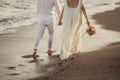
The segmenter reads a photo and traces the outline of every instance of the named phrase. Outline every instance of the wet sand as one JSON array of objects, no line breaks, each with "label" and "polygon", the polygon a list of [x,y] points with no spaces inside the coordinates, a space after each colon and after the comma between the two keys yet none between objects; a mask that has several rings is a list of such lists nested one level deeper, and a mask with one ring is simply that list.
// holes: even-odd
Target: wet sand
[{"label": "wet sand", "polygon": [[[104,32],[100,32],[99,34],[99,31],[103,31],[98,28],[98,32],[96,36],[92,37],[92,41],[94,42],[94,47],[96,47],[95,44],[101,44],[97,42],[99,37],[101,41],[109,39],[110,39],[111,43],[110,45],[105,46],[100,49],[95,51],[83,52],[79,55],[75,55],[74,58],[69,59],[64,61],[60,61],[58,54],[57,56],[59,44],[59,36],[61,31],[61,27],[55,27],[55,37],[54,41],[55,41],[53,48],[57,50],[56,54],[51,56],[46,55],[47,46],[47,42],[48,36],[46,32],[41,42],[41,44],[39,48],[39,54],[40,56],[37,61],[33,60],[31,55],[33,51],[34,37],[35,39],[37,25],[36,23],[32,25],[25,27],[18,28],[17,32],[15,33],[1,34],[0,37],[0,72],[1,72],[0,76],[0,80],[119,80],[120,78],[120,63],[119,65],[120,59],[120,40],[119,42],[120,37],[118,34],[117,38],[116,37],[116,34],[120,32],[119,25],[120,27],[118,13],[120,13],[120,8],[117,8],[117,9],[110,11],[105,12],[94,15],[92,18],[96,20],[95,24],[102,25],[103,30],[107,30],[114,31],[114,32],[110,34],[114,36],[107,38],[106,37],[106,33]],[[83,46],[84,48],[88,46],[87,44],[88,44],[92,45],[93,43],[87,41],[86,43],[82,43],[86,46]],[[87,39],[91,39],[88,37],[86,37],[82,40]],[[114,39],[118,39],[116,42],[111,40],[114,40]],[[99,19],[102,17],[104,19]]]},{"label": "wet sand", "polygon": [[103,27],[104,29],[108,29],[114,31],[112,30],[120,32],[120,25],[119,24],[120,18],[116,18],[119,17],[120,13],[120,8],[116,8],[116,9],[112,11],[108,11],[103,13],[98,13],[98,14],[93,16],[93,20],[94,18],[96,20],[96,24],[100,24],[104,26]]},{"label": "wet sand", "polygon": [[[41,77],[43,78],[39,77],[30,79],[28,80],[119,80],[120,78],[120,69],[119,71],[120,65],[119,63],[120,59],[120,42],[116,43],[114,43],[107,46],[99,50],[95,51],[82,54],[76,55],[75,58],[69,59],[67,60],[69,61],[63,61],[57,65],[54,66],[56,66],[55,71],[52,75],[48,75],[47,77]],[[44,79],[44,78],[48,78],[49,79]]]}]

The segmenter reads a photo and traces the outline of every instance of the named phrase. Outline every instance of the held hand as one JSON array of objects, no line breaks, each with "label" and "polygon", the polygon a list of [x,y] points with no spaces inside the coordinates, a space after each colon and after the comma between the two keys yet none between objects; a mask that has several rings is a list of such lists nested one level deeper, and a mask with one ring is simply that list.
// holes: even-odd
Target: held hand
[{"label": "held hand", "polygon": [[58,25],[62,25],[62,21],[60,20],[59,19]]}]

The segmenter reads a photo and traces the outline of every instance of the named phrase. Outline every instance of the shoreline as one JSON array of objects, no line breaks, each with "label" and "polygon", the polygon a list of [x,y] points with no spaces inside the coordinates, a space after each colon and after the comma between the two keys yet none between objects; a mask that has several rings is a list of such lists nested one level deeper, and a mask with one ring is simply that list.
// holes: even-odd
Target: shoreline
[{"label": "shoreline", "polygon": [[[37,22],[37,17],[27,17],[25,18],[19,18],[11,20],[7,19],[7,21],[2,21],[0,25],[0,26],[4,26],[4,28],[1,28],[0,33],[0,34],[11,33],[15,33],[17,29],[18,28],[29,25],[31,25]],[[5,25],[5,23],[6,23],[6,24]]]}]

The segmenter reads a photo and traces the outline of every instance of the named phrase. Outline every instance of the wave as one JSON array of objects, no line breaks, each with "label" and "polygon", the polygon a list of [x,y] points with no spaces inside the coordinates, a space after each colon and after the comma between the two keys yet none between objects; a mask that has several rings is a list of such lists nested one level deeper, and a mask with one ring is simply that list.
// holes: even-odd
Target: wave
[{"label": "wave", "polygon": [[[17,28],[25,25],[29,25],[34,23],[37,22],[37,13],[36,15],[37,10],[36,8],[37,0],[24,0],[26,1],[20,0],[22,1],[18,0],[12,0],[14,1],[9,0],[5,1],[7,0],[0,0],[0,34],[2,34],[12,32],[16,32],[16,30]],[[89,14],[90,15],[97,14],[95,13],[103,12],[107,10],[114,9],[116,5],[114,4],[117,2],[119,2],[119,0],[110,0],[112,1],[106,0],[103,1],[99,0],[93,1],[85,0],[86,7]],[[63,6],[63,1],[61,0],[60,1]]]},{"label": "wave", "polygon": [[25,25],[29,25],[34,23],[37,22],[37,16],[33,17],[29,17],[16,19],[11,18],[9,19],[4,19],[0,21],[2,21],[0,25],[0,34],[8,33],[12,33],[17,31],[15,30],[20,27]]}]

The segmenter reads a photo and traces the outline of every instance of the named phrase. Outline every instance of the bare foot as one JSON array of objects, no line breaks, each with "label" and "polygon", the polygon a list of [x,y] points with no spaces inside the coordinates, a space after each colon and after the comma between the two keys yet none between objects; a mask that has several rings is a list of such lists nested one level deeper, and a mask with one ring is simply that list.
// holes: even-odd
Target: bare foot
[{"label": "bare foot", "polygon": [[77,54],[73,54],[68,57],[70,59],[74,59],[76,55]]},{"label": "bare foot", "polygon": [[52,51],[54,50],[48,50],[47,54],[48,52],[48,55],[52,55],[52,53],[56,52],[56,50]]},{"label": "bare foot", "polygon": [[37,49],[34,49],[33,55],[33,59],[36,59],[38,57],[37,53]]}]

